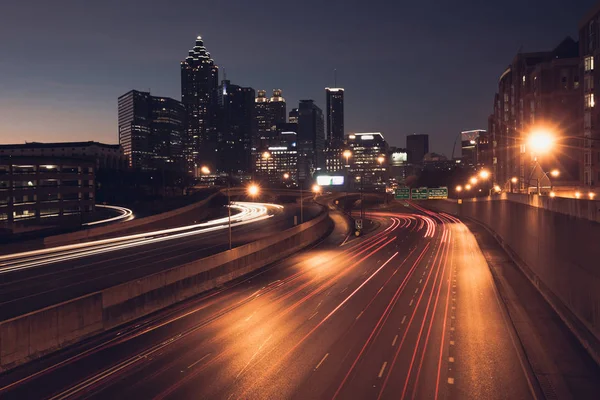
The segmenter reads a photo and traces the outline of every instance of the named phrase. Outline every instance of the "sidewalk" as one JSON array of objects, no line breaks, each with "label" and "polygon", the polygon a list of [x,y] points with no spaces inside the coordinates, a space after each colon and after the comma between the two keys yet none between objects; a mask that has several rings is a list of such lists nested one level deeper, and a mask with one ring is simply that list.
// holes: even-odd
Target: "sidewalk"
[{"label": "sidewalk", "polygon": [[491,234],[482,226],[471,221],[463,221],[473,234],[488,263],[499,292],[506,306],[527,358],[546,398],[551,399],[571,398],[576,399],[597,399],[600,395],[600,368],[593,360],[538,291],[522,273]]}]

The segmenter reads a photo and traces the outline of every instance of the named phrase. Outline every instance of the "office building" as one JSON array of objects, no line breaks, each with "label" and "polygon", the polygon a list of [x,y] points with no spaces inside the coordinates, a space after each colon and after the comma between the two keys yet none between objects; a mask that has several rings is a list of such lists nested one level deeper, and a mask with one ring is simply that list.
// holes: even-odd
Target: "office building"
[{"label": "office building", "polygon": [[120,145],[116,144],[107,144],[91,141],[85,142],[59,142],[51,143],[27,142],[23,144],[12,144],[0,145],[0,160],[6,157],[54,158],[69,158],[92,161],[96,169],[125,170],[128,166],[128,160],[123,153]]},{"label": "office building", "polygon": [[348,135],[347,145],[352,154],[350,159],[349,178],[356,190],[373,191],[385,192],[388,166],[389,161],[386,157],[389,151],[387,143],[381,133],[377,132],[373,133],[356,133]]},{"label": "office building", "polygon": [[155,170],[159,169],[180,170],[184,167],[183,148],[183,141],[185,134],[185,122],[186,114],[185,109],[181,103],[171,98],[151,96],[150,93],[132,90],[118,98],[118,119],[119,141],[130,168],[145,170]]},{"label": "office building", "polygon": [[231,84],[229,80],[223,80],[218,91],[219,117],[217,147],[219,155],[217,166],[217,171],[237,174],[242,173],[247,173],[251,171],[251,153],[255,105],[255,93],[254,89]]},{"label": "office building", "polygon": [[195,42],[195,46],[188,52],[188,56],[181,63],[181,88],[182,102],[186,110],[186,131],[184,143],[184,156],[188,173],[195,173],[197,164],[205,164],[215,165],[218,158],[216,146],[217,136],[216,132],[218,105],[217,106],[218,68],[204,44],[202,38],[198,36]]},{"label": "office building", "polygon": [[12,233],[18,231],[18,227],[24,225],[32,225],[39,229],[41,225],[59,225],[63,227],[80,225],[84,215],[94,211],[95,202],[94,197],[95,189],[95,166],[93,161],[81,159],[53,157],[12,156],[0,158],[0,233]]},{"label": "office building", "polygon": [[583,185],[590,187],[600,187],[600,124],[596,122],[600,120],[600,106],[595,105],[599,97],[595,95],[600,85],[600,47],[599,38],[600,4],[596,4],[579,23],[579,47],[580,55],[579,68],[580,76],[583,76],[583,89],[579,95],[582,99],[583,119],[582,133],[583,138],[580,142],[583,148],[583,153],[580,159],[580,169]]},{"label": "office building", "polygon": [[296,124],[278,124],[274,132],[263,140],[259,148],[253,153],[254,163],[255,178],[260,181],[269,186],[276,187],[293,187],[297,186],[298,180],[298,164],[297,133],[295,130]]},{"label": "office building", "polygon": [[343,171],[346,165],[345,160],[343,154],[344,150],[344,146],[343,142],[339,144],[335,143],[327,142],[325,149],[325,169],[328,173],[333,172]]},{"label": "office building", "polygon": [[[554,183],[571,184],[579,181],[580,138],[582,133],[580,127],[584,107],[579,68],[579,45],[570,38],[566,38],[557,47],[550,51],[517,54],[510,65],[500,76],[497,93],[494,98],[494,113],[488,120],[488,130],[492,136],[488,139],[492,144],[492,168],[494,181],[504,187],[508,187],[510,181],[513,177],[518,179],[518,190],[528,191],[536,177],[531,174],[540,170],[535,168],[535,158],[544,172],[555,168],[561,171],[560,179]],[[534,155],[527,145],[528,136],[540,130],[548,132],[555,138],[555,147],[549,154]]]},{"label": "office building", "polygon": [[288,117],[288,122],[291,123],[298,123],[299,109],[297,108],[292,108],[294,109],[290,110]]},{"label": "office building", "polygon": [[339,146],[343,143],[344,139],[344,88],[326,88],[326,109],[327,131],[327,140],[329,143],[336,144]]},{"label": "office building", "polygon": [[492,167],[492,145],[487,130],[477,129],[476,130],[461,131],[461,160],[464,165],[479,168],[486,168],[488,169]]},{"label": "office building", "polygon": [[301,100],[299,106],[298,129],[298,156],[300,181],[304,182],[311,178],[313,173],[321,169],[325,169],[325,159],[324,155],[325,141],[324,120],[322,110],[315,104],[313,100]]},{"label": "office building", "polygon": [[267,122],[269,130],[274,130],[277,124],[283,123],[287,122],[287,111],[285,99],[282,96],[282,89],[274,89],[272,95],[267,104],[267,115],[268,119]]},{"label": "office building", "polygon": [[413,134],[407,136],[406,141],[406,148],[408,152],[408,159],[410,163],[414,164],[418,164],[422,163],[424,158],[425,154],[429,153],[429,138],[427,134]]}]

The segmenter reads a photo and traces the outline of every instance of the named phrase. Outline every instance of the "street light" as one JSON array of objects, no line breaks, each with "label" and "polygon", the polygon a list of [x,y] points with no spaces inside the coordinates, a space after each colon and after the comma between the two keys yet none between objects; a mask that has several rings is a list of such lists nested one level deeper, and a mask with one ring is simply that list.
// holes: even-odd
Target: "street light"
[{"label": "street light", "polygon": [[257,196],[259,194],[260,190],[259,186],[255,184],[250,184],[247,189],[248,194],[253,197]]},{"label": "street light", "polygon": [[556,197],[556,193],[553,191],[552,190],[549,194],[550,197],[552,198]]},{"label": "street light", "polygon": [[[387,203],[387,199],[386,186],[387,186],[385,183],[384,174],[382,173],[382,178],[384,191],[384,201],[386,205]],[[382,169],[382,172],[383,172],[382,166],[385,160],[385,158],[383,155],[379,155],[381,156],[377,157],[377,162],[379,163],[380,169]]]},{"label": "street light", "polygon": [[343,156],[346,160],[346,165],[348,165],[348,161],[351,156],[352,156],[352,152],[350,150],[346,150],[343,152]]},{"label": "street light", "polygon": [[588,196],[590,199],[591,200],[593,200],[595,197],[595,193],[591,192],[590,193],[589,191]]},{"label": "street light", "polygon": [[201,169],[201,173],[205,175],[211,174],[210,173],[211,171],[210,170],[207,166],[202,166]]},{"label": "street light", "polygon": [[473,187],[469,184],[466,184],[465,187],[466,190],[469,190]]},{"label": "street light", "polygon": [[494,185],[493,189],[495,190],[493,191],[500,192],[501,192],[501,187],[498,185]]},{"label": "street light", "polygon": [[560,175],[560,171],[558,169],[554,169],[549,173],[554,177],[558,177]]},{"label": "street light", "polygon": [[578,199],[580,199],[581,195],[581,193],[579,192],[575,192],[575,197]]},{"label": "street light", "polygon": [[314,184],[316,185],[313,185],[312,190],[315,194],[319,194],[321,192],[321,188],[318,184]]},{"label": "street light", "polygon": [[476,185],[478,181],[479,180],[475,177],[471,177],[469,181],[472,185]]},{"label": "street light", "polygon": [[481,170],[479,173],[479,177],[484,180],[488,179],[490,176],[490,175],[489,171],[485,170]]},{"label": "street light", "polygon": [[547,153],[553,149],[554,143],[554,137],[549,131],[545,130],[538,130],[529,135],[527,139],[527,144],[533,154],[542,154]]},{"label": "street light", "polygon": [[463,189],[461,185],[457,185],[459,186],[456,186],[455,190],[457,191],[455,192],[461,192]]},{"label": "street light", "polygon": [[283,179],[285,180],[289,179],[290,176],[289,173],[284,173],[283,175]]}]

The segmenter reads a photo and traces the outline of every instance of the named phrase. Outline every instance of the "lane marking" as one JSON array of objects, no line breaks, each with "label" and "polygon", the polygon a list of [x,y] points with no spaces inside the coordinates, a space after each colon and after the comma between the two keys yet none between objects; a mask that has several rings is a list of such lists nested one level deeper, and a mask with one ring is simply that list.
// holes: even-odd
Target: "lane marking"
[{"label": "lane marking", "polygon": [[448,383],[450,384],[454,384],[454,378],[449,377],[448,379]]},{"label": "lane marking", "polygon": [[414,301],[414,299],[411,299],[410,304],[409,302],[409,307],[412,306],[412,305]]},{"label": "lane marking", "polygon": [[455,361],[454,358],[455,357],[449,357],[449,362],[452,363]]},{"label": "lane marking", "polygon": [[450,345],[454,345],[456,343],[454,341],[450,341]]},{"label": "lane marking", "polygon": [[422,283],[422,279],[420,279],[419,282],[419,284]]},{"label": "lane marking", "polygon": [[415,290],[415,294],[417,294],[419,289],[420,288],[416,288]]},{"label": "lane marking", "polygon": [[318,311],[316,312],[309,317],[308,320],[310,320],[318,314]]},{"label": "lane marking", "polygon": [[202,361],[211,354],[213,353],[209,353],[205,355],[201,358],[195,362],[191,364],[186,368],[189,369],[196,365]]},{"label": "lane marking", "polygon": [[387,364],[387,362],[384,362],[382,366],[378,375],[378,378],[381,378],[384,372],[385,368]]},{"label": "lane marking", "polygon": [[401,324],[405,324],[404,323],[406,319],[406,315],[404,315],[402,319]]},{"label": "lane marking", "polygon": [[329,353],[326,353],[325,355],[317,365],[315,368],[315,370],[316,370],[320,367],[327,357],[328,357]]},{"label": "lane marking", "polygon": [[364,310],[360,312],[356,318],[357,321],[361,316],[363,314]]},{"label": "lane marking", "polygon": [[398,338],[398,335],[396,335],[393,340],[392,345],[392,347],[396,345],[395,344]]}]

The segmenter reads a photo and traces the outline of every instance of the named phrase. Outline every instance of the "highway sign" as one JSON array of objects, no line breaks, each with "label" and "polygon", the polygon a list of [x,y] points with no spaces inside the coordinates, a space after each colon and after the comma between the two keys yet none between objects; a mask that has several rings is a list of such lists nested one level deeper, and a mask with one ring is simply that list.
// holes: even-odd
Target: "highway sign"
[{"label": "highway sign", "polygon": [[410,188],[406,187],[400,187],[395,190],[395,199],[406,199],[406,200],[410,199]]},{"label": "highway sign", "polygon": [[411,191],[411,199],[414,200],[427,200],[428,198],[428,188],[412,188]]},{"label": "highway sign", "polygon": [[448,188],[446,187],[440,187],[438,188],[428,188],[428,199],[447,199],[448,197]]}]

